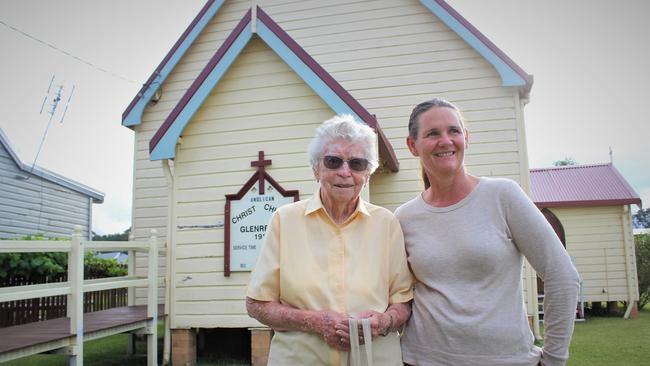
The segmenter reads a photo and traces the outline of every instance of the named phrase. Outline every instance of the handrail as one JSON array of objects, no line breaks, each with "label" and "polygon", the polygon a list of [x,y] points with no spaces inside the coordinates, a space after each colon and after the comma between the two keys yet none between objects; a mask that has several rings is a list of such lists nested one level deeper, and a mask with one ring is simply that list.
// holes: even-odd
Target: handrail
[{"label": "handrail", "polygon": [[[83,286],[84,292],[88,292],[105,290],[119,288],[141,286],[146,286],[150,283],[148,277],[138,276],[123,276],[119,277],[113,277],[89,280],[85,280]],[[156,286],[158,285],[158,281],[156,281]]]},{"label": "handrail", "polygon": [[[29,240],[0,240],[0,253],[24,253],[47,252],[71,252],[72,241],[44,240],[33,241]],[[82,241],[86,251],[96,251],[100,252],[111,251],[132,251],[147,252],[149,249],[149,241]],[[166,254],[166,247],[160,246],[158,250],[159,254]]]},{"label": "handrail", "polygon": [[[71,288],[68,281],[42,284],[25,285],[0,288],[0,302],[13,301],[52,296],[67,295],[71,295]],[[122,276],[118,277],[111,277],[96,279],[84,280],[83,287],[83,292],[89,292],[128,287],[146,286],[150,283],[148,277],[140,276]],[[162,281],[157,281],[158,286]]]},{"label": "handrail", "polygon": [[52,240],[48,241],[44,240],[37,241],[21,240],[2,240],[0,243],[0,253],[17,253],[40,252],[70,252],[72,241],[58,241]]},{"label": "handrail", "polygon": [[[146,241],[84,241],[85,246],[87,251],[107,252],[109,251],[148,252],[150,243]],[[165,243],[158,243],[158,254],[166,254],[166,250]]]},{"label": "handrail", "polygon": [[0,302],[12,301],[43,297],[51,296],[66,295],[71,294],[71,288],[67,282],[55,282],[53,283],[7,287],[0,288]]},{"label": "handrail", "polygon": [[[44,284],[16,286],[0,288],[0,302],[59,295],[68,295],[67,315],[70,319],[70,331],[72,338],[70,348],[70,355],[78,366],[83,366],[83,293],[107,289],[127,287],[148,286],[147,307],[147,315],[150,319],[146,325],[147,343],[147,363],[151,366],[157,365],[157,329],[158,307],[158,254],[166,250],[158,247],[158,243],[155,230],[151,230],[151,235],[148,241],[95,242],[82,240],[81,227],[76,226],[70,241],[46,241],[0,240],[0,253],[55,252],[68,252],[68,281]],[[116,250],[126,250],[130,253],[137,251],[147,251],[149,260],[147,277],[135,276],[131,273],[127,276],[87,280],[83,280],[84,270],[84,253],[91,250],[103,251]]]},{"label": "handrail", "polygon": [[148,251],[149,247],[149,243],[146,241],[106,241],[102,242],[98,241],[82,241],[87,250],[102,251],[126,251],[131,250],[144,251]]}]

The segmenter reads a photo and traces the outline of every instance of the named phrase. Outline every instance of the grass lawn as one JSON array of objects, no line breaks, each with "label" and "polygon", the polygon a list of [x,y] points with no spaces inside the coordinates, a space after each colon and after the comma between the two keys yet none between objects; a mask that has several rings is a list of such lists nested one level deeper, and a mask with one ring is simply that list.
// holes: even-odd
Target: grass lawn
[{"label": "grass lawn", "polygon": [[[91,341],[84,342],[84,365],[112,366],[133,366],[146,365],[146,341],[137,342],[138,353],[135,357],[130,357],[126,354],[127,346],[127,334],[118,334],[111,336]],[[67,357],[62,355],[39,354],[15,360],[2,364],[2,366],[68,366]]]},{"label": "grass lawn", "polygon": [[570,348],[570,357],[567,366],[600,366],[622,365],[629,366],[644,366],[650,364],[650,304],[639,312],[638,318],[633,320],[625,320],[620,317],[591,317],[585,322],[576,324]]},{"label": "grass lawn", "polygon": [[[650,363],[650,304],[645,309],[639,312],[639,318],[632,320],[625,320],[620,317],[591,317],[585,322],[576,324],[570,350],[570,358],[567,366],[610,366],[614,365],[635,366],[644,366]],[[85,343],[85,354],[84,363],[93,366],[133,366],[146,365],[146,341],[137,342],[138,354],[133,358],[126,355],[127,334],[119,334],[113,336],[91,341]],[[58,355],[36,355],[2,364],[2,366],[63,366],[67,365],[66,357]],[[233,360],[205,359],[199,358],[197,366],[240,366],[247,365],[246,360]],[[159,341],[159,360],[162,360],[162,338]],[[163,330],[159,326],[159,334],[161,338]]]}]

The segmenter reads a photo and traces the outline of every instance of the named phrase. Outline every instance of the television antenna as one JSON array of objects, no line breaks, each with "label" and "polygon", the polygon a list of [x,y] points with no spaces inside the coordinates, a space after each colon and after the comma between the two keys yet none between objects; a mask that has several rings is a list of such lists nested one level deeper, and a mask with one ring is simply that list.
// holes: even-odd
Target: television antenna
[{"label": "television antenna", "polygon": [[[49,99],[51,101],[48,105],[47,113],[49,116],[48,122],[40,143],[32,165],[29,172],[32,173],[43,146],[45,140],[53,119],[57,116],[57,110],[61,102],[65,95],[64,91],[66,89],[63,83],[55,84],[55,75],[53,75],[48,86],[46,94],[43,100],[39,114],[42,114]],[[63,123],[67,111],[75,89],[75,85],[73,84],[68,95],[64,110],[59,119],[59,123]]]}]

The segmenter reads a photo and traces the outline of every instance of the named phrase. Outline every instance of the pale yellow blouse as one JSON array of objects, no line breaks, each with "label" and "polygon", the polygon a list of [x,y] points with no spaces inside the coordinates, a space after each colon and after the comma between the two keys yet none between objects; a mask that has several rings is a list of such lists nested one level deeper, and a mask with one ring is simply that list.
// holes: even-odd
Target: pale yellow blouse
[{"label": "pale yellow blouse", "polygon": [[[367,203],[360,199],[355,211],[348,220],[339,226],[332,221],[323,207],[318,191],[312,198],[281,207],[273,215],[267,231],[266,238],[248,286],[247,296],[260,301],[278,301],[296,308],[314,310],[332,310],[351,315],[368,310],[384,312],[391,303],[402,303],[413,299],[413,278],[408,268],[402,233],[399,223],[391,212],[384,208]],[[317,335],[298,332],[276,332],[272,342],[268,365],[340,365],[342,361],[340,352],[330,347]]]}]

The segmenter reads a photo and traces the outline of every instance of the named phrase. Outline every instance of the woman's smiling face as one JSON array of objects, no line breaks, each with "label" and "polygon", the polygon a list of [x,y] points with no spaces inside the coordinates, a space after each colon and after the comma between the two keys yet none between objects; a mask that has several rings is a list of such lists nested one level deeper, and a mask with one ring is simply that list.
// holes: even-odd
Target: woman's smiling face
[{"label": "woman's smiling face", "polygon": [[463,170],[464,153],[468,143],[467,131],[461,123],[459,114],[453,109],[446,107],[434,107],[420,114],[418,121],[418,134],[415,140],[409,136],[407,140],[408,147],[413,155],[419,157],[423,167],[428,174],[435,176],[453,174]]}]

